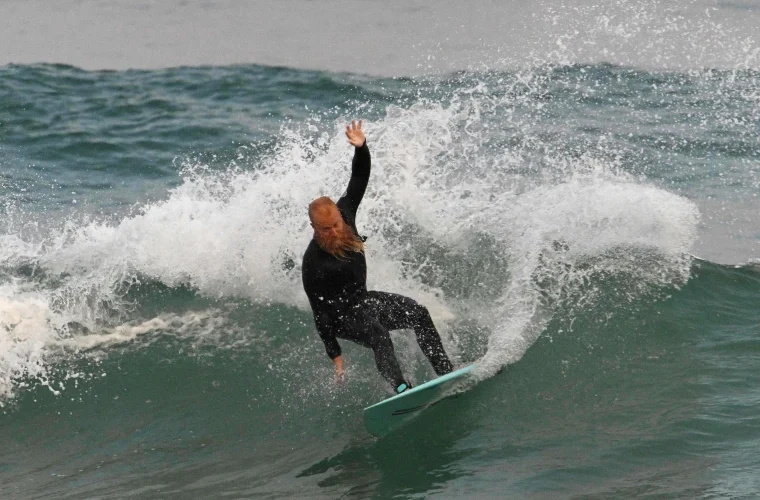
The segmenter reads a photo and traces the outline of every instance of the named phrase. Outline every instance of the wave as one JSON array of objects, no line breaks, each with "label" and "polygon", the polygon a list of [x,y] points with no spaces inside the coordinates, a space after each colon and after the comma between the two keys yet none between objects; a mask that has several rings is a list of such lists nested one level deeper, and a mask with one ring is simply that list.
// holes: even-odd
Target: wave
[{"label": "wave", "polygon": [[[494,150],[487,142],[488,118],[498,110],[487,97],[462,93],[446,106],[423,99],[407,108],[390,105],[385,116],[366,125],[374,161],[373,179],[356,223],[371,237],[368,243],[369,287],[408,294],[426,305],[446,334],[448,348],[461,359],[454,324],[457,318],[479,324],[479,332],[488,331],[487,350],[479,366],[483,377],[491,376],[503,366],[518,360],[542,330],[548,313],[545,297],[558,294],[557,288],[543,289],[537,283],[581,284],[593,274],[626,271],[637,284],[624,293],[633,298],[653,287],[664,287],[687,280],[690,260],[684,256],[693,240],[698,215],[694,206],[683,198],[640,182],[593,155],[552,158],[553,179],[547,182],[540,167],[529,173],[519,152]],[[13,235],[4,236],[5,267],[34,267],[33,276],[15,277],[19,285],[6,291],[8,308],[25,318],[7,331],[16,352],[2,384],[6,395],[13,392],[13,379],[20,374],[43,375],[48,346],[82,334],[70,331],[72,323],[80,326],[90,345],[115,336],[102,331],[116,328],[132,314],[127,292],[147,279],[171,288],[188,286],[204,297],[219,299],[244,298],[256,304],[279,304],[305,311],[307,307],[299,282],[299,258],[310,236],[304,207],[319,194],[338,195],[344,187],[351,152],[340,139],[340,123],[316,137],[294,130],[283,130],[280,142],[269,156],[258,158],[254,170],[233,167],[218,173],[201,164],[186,163],[182,184],[171,190],[166,200],[145,205],[135,214],[114,222],[67,223],[62,230],[32,245]],[[464,266],[474,256],[487,264],[452,278],[449,267]],[[642,247],[650,253],[645,267],[636,255]],[[35,335],[25,336],[25,324]]]},{"label": "wave", "polygon": [[[236,78],[260,79],[266,92],[282,93],[281,78],[302,81],[305,95],[321,90],[318,107],[299,119],[273,120],[281,128],[262,144],[244,144],[214,160],[205,154],[189,155],[176,164],[180,172],[159,197],[106,217],[79,212],[45,220],[19,204],[11,205],[0,241],[4,325],[0,395],[7,400],[18,393],[20,379],[47,379],[49,371],[67,360],[103,356],[120,345],[148,345],[153,331],[175,334],[191,343],[203,337],[220,348],[245,341],[245,334],[216,337],[213,331],[248,332],[235,310],[297,320],[304,343],[318,341],[311,331],[308,307],[300,285],[300,256],[310,237],[305,208],[311,199],[324,194],[339,197],[346,184],[351,152],[341,135],[345,120],[363,114],[373,158],[373,176],[357,222],[368,236],[369,287],[408,294],[428,306],[455,358],[462,362],[477,360],[480,378],[491,377],[503,367],[516,362],[556,318],[572,318],[592,309],[605,318],[633,304],[659,300],[689,281],[693,264],[692,251],[700,218],[696,203],[663,187],[674,172],[662,166],[661,143],[628,139],[625,126],[602,120],[611,130],[590,130],[582,114],[604,113],[606,102],[631,98],[625,89],[634,84],[657,89],[637,111],[657,114],[656,100],[667,94],[676,100],[717,94],[703,85],[716,75],[649,74],[606,65],[541,68],[515,73],[466,73],[430,80],[375,80],[352,77],[357,100],[331,108],[343,96],[344,85],[314,80],[311,73],[265,68],[208,68],[128,73],[151,94],[152,80],[178,79],[177,88],[199,93],[200,120],[212,109],[211,96],[245,100]],[[752,89],[757,76],[749,72],[734,79],[735,88]],[[193,89],[193,82],[217,72],[221,79],[205,90]],[[738,117],[721,103],[700,111]],[[407,361],[424,377],[425,363],[412,354]],[[270,340],[283,333],[273,325],[263,337]],[[85,75],[81,78],[119,79],[119,75]],[[593,93],[593,83],[601,81],[606,94]],[[150,117],[154,105],[135,105]],[[573,102],[585,102],[582,113],[573,107]],[[48,71],[77,71],[52,67]]]}]

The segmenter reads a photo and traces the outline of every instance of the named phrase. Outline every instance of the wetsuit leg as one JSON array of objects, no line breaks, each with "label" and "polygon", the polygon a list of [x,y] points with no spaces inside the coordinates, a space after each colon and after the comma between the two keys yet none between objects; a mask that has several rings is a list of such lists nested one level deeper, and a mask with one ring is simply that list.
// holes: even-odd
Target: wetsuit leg
[{"label": "wetsuit leg", "polygon": [[412,299],[401,295],[375,291],[369,291],[363,301],[364,311],[369,315],[374,317],[386,329],[391,330],[411,328],[415,331],[416,339],[421,349],[439,376],[451,372],[453,367],[445,351],[438,333],[427,309]]},{"label": "wetsuit leg", "polygon": [[388,330],[374,317],[359,309],[352,317],[344,322],[344,326],[337,337],[355,342],[365,347],[370,347],[373,351],[377,368],[383,377],[396,389],[402,384],[410,385],[404,378],[394,351],[394,347]]}]

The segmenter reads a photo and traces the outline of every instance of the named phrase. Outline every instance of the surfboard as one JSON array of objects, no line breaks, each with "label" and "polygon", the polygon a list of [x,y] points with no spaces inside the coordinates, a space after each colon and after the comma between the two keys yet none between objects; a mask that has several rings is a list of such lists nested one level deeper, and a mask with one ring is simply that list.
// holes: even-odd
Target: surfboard
[{"label": "surfboard", "polygon": [[472,371],[474,365],[469,365],[439,377],[368,407],[363,412],[365,427],[370,434],[379,437],[388,433],[397,427],[410,420],[423,410],[435,404],[445,397],[450,389],[466,375]]}]

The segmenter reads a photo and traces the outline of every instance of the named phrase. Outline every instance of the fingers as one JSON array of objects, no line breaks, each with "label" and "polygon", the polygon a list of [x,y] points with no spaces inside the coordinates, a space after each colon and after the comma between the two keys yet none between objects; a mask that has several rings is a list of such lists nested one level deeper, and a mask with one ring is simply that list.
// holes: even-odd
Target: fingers
[{"label": "fingers", "polygon": [[356,120],[352,120],[350,124],[351,125],[347,125],[346,130],[347,132],[352,131],[361,131],[362,129],[362,120],[358,120],[357,124]]},{"label": "fingers", "polygon": [[346,134],[349,139],[351,139],[355,130],[356,130],[355,124],[356,123],[352,120],[351,124],[347,125],[346,128]]},{"label": "fingers", "polygon": [[358,124],[356,120],[352,120],[350,124],[346,126],[346,135],[349,140],[353,145],[357,147],[362,145],[357,143],[361,140],[363,144],[364,135],[362,129],[362,120],[358,120]]}]

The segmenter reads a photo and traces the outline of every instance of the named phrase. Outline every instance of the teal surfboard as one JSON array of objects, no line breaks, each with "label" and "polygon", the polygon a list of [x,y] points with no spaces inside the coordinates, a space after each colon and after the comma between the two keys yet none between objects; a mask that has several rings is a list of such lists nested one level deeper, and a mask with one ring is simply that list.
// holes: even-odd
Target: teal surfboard
[{"label": "teal surfboard", "polygon": [[426,408],[438,402],[446,396],[449,390],[467,374],[472,371],[474,365],[469,365],[403,392],[364,409],[364,421],[365,427],[370,434],[379,437],[389,432],[395,428],[411,419]]}]

